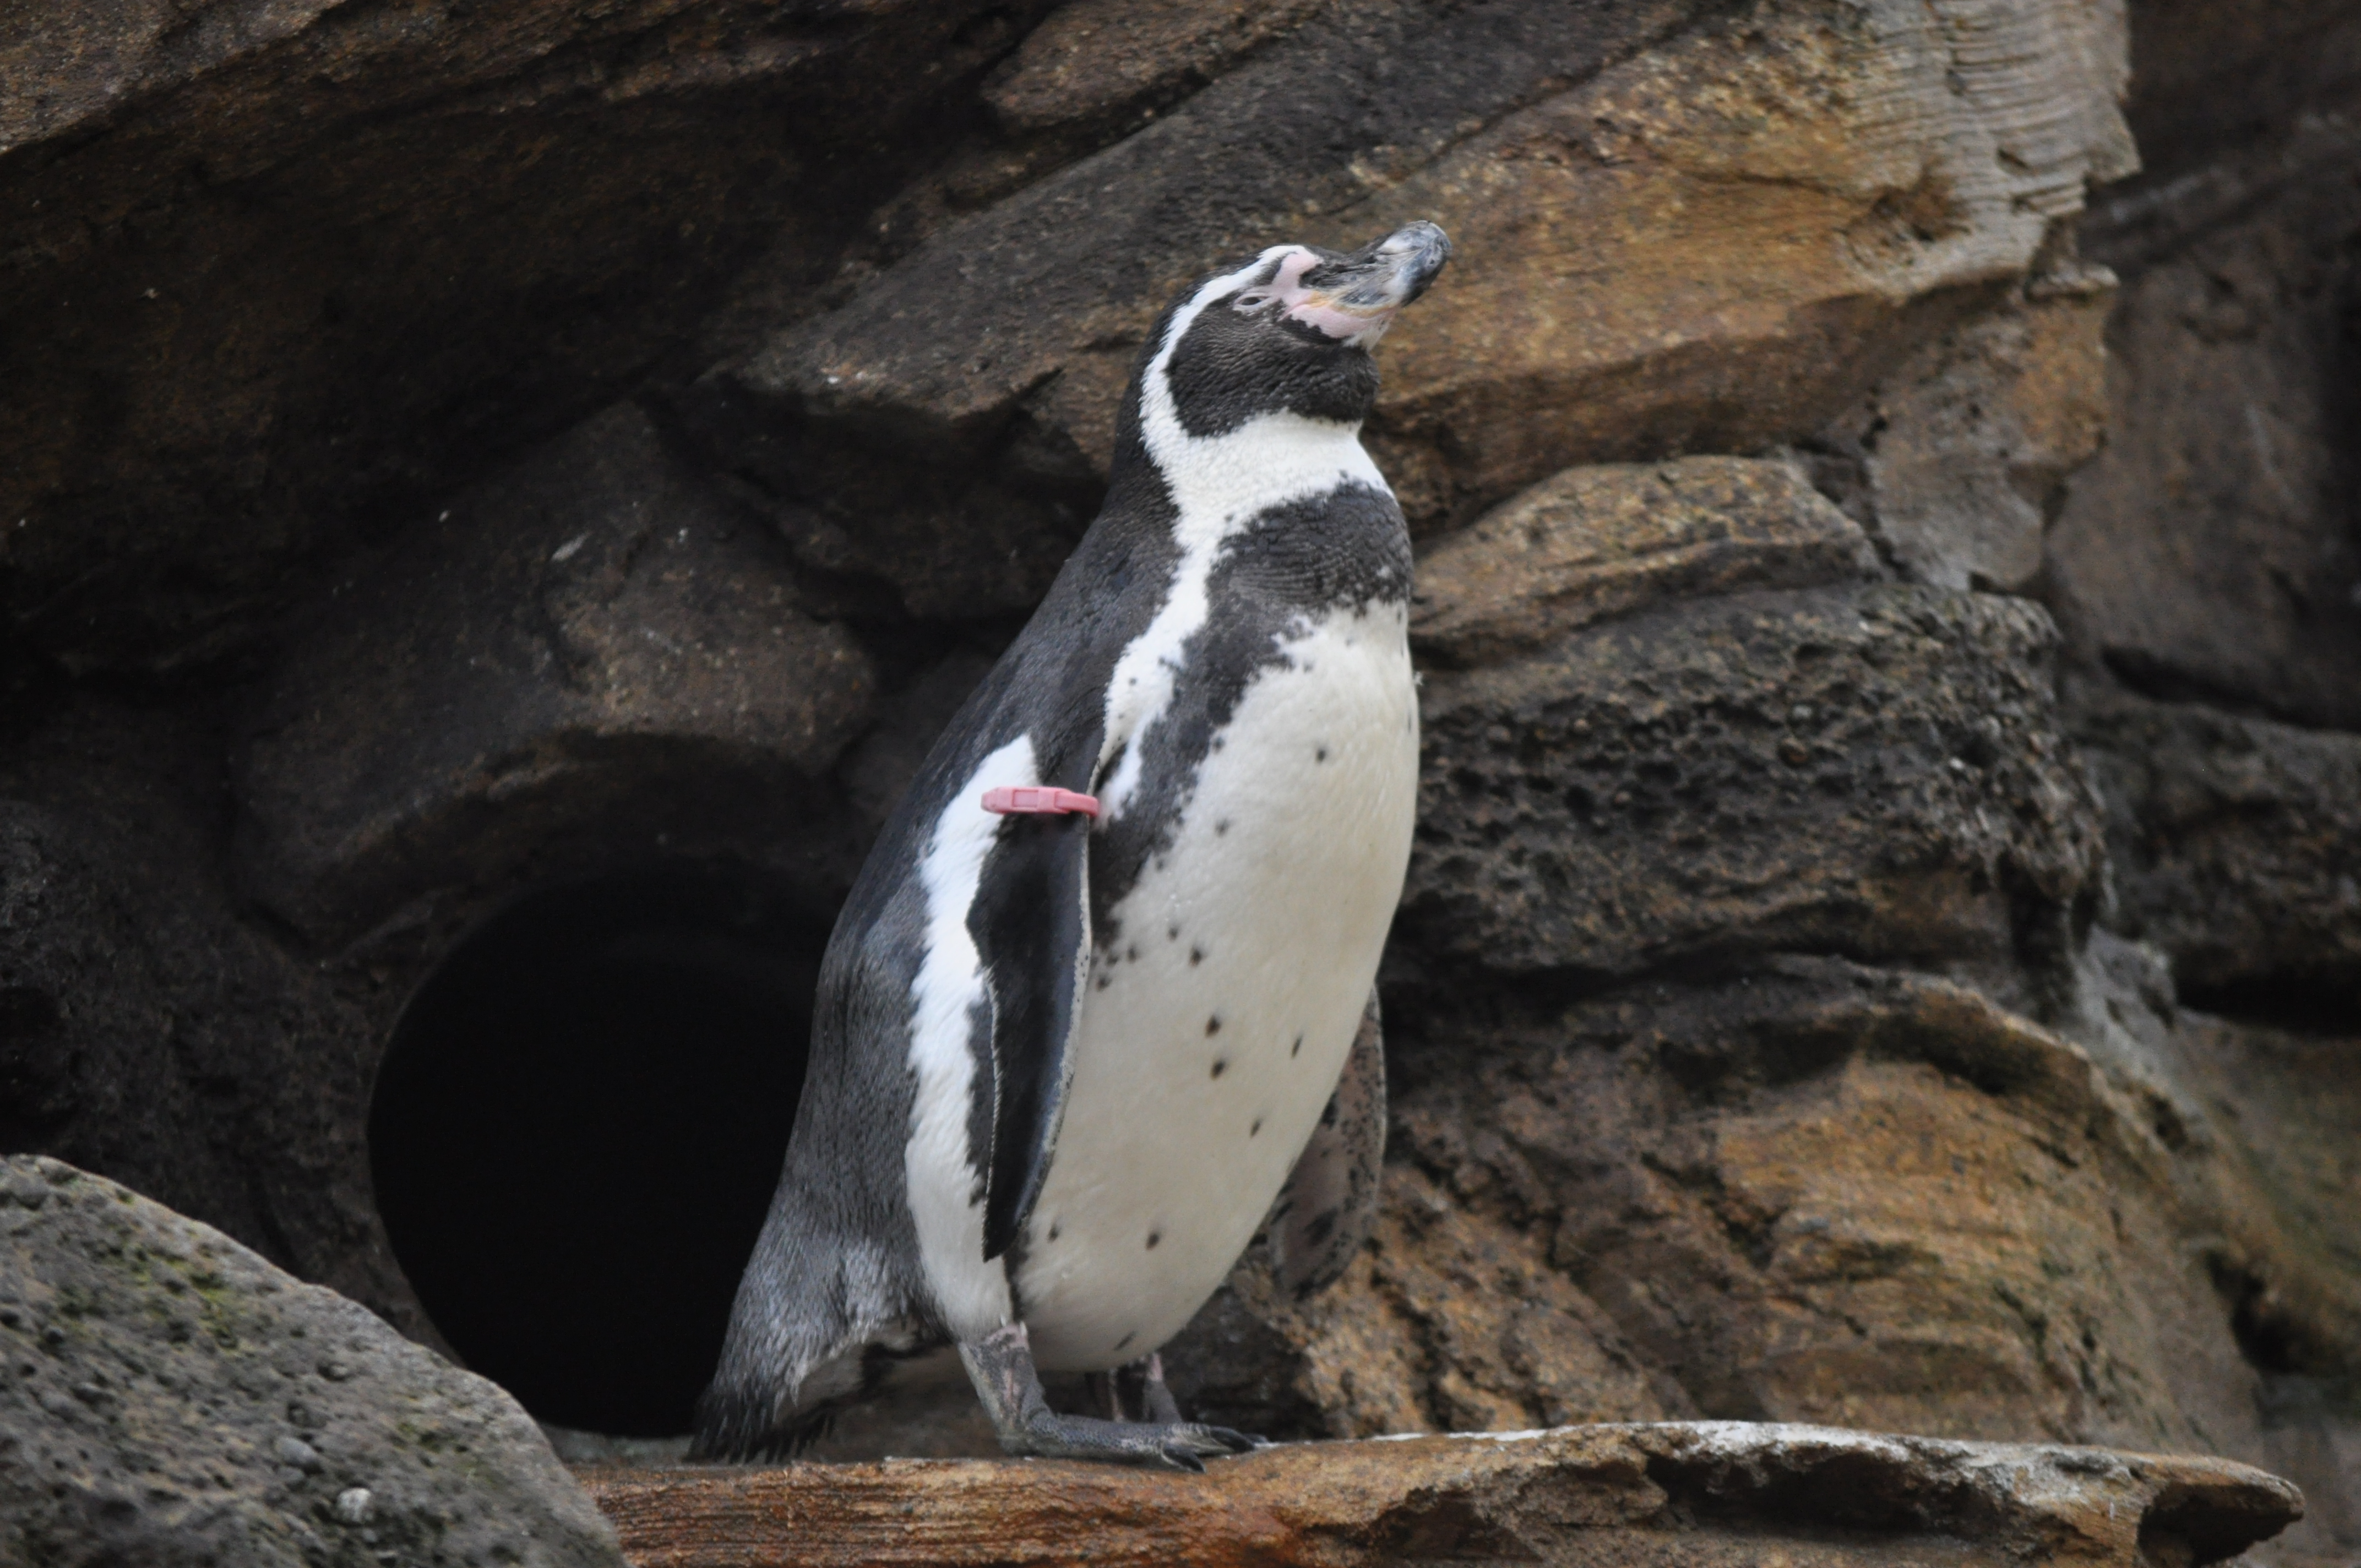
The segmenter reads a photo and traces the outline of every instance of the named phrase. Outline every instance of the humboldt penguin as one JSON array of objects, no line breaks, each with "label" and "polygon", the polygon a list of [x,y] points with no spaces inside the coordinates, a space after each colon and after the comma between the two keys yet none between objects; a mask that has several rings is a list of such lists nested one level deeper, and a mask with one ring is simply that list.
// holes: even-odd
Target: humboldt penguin
[{"label": "humboldt penguin", "polygon": [[[1445,234],[1421,221],[1350,253],[1280,244],[1193,287],[1156,321],[1124,398],[1105,503],[1027,626],[943,732],[874,846],[835,927],[818,982],[807,1072],[781,1181],[737,1295],[718,1372],[698,1408],[697,1456],[793,1453],[843,1408],[954,1348],[1007,1452],[1190,1469],[1260,1440],[1180,1420],[1156,1353],[1210,1298],[1264,1223],[1281,1284],[1305,1291],[1337,1275],[1367,1232],[1383,1137],[1382,1058],[1373,982],[1411,847],[1419,725],[1406,630],[1412,555],[1400,509],[1357,436],[1379,387],[1370,348],[1448,259]],[[1059,1413],[1043,1396],[1040,1371],[1088,1372],[1102,1414]]]}]

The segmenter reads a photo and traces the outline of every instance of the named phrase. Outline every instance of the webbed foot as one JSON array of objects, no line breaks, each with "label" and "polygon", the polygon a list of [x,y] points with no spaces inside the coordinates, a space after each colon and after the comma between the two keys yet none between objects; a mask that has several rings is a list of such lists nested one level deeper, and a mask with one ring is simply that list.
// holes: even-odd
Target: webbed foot
[{"label": "webbed foot", "polygon": [[1015,1322],[979,1341],[961,1343],[960,1354],[994,1424],[1000,1445],[1010,1454],[1084,1459],[1202,1473],[1202,1459],[1247,1452],[1265,1443],[1262,1439],[1224,1428],[1180,1420],[1156,1362],[1151,1381],[1145,1367],[1152,1356],[1120,1370],[1125,1374],[1142,1367],[1141,1399],[1153,1420],[1142,1421],[1062,1415],[1049,1409],[1031,1356],[1026,1325]]}]

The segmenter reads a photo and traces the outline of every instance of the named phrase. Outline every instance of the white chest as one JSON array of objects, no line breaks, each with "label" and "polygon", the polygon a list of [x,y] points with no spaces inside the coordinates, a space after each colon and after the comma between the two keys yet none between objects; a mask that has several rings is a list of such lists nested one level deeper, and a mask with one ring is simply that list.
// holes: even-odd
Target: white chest
[{"label": "white chest", "polygon": [[1309,622],[1247,685],[1200,773],[1172,840],[1112,914],[1118,934],[1100,939],[1074,1043],[1073,1072],[1059,1141],[1030,1223],[1017,1292],[1038,1362],[1049,1370],[1104,1369],[1148,1353],[1176,1332],[1226,1276],[1291,1168],[1334,1087],[1360,1018],[1403,882],[1414,817],[1418,749],[1415,696],[1400,607],[1381,605]]}]

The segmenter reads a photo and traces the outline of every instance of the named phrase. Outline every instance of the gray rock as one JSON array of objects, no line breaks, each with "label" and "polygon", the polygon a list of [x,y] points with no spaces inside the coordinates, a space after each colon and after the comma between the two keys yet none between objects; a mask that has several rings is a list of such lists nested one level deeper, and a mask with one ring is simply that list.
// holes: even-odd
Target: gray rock
[{"label": "gray rock", "polygon": [[857,11],[686,0],[601,10],[544,0],[493,10],[461,5],[380,26],[330,0],[212,0],[192,10],[69,3],[12,13],[0,47],[0,246],[13,281],[0,304],[1,523],[8,526],[0,622],[75,669],[181,669],[253,647],[314,584],[313,567],[625,389],[693,332],[725,280],[767,246],[807,289],[828,275],[879,191],[935,148],[894,136],[904,118],[969,87],[1044,5],[888,5]]},{"label": "gray rock", "polygon": [[265,1251],[276,1263],[366,1302],[413,1334],[428,1334],[375,1216],[362,1138],[376,1051],[398,995],[344,983],[248,923],[221,882],[220,732],[199,718],[143,704],[100,701],[47,716],[0,759],[0,1150],[39,1150],[110,1175]]},{"label": "gray rock", "polygon": [[2123,274],[2122,296],[2107,329],[2111,400],[2106,448],[2070,481],[2067,502],[2048,541],[2048,597],[2076,650],[2146,696],[2253,710],[2299,723],[2361,728],[2361,552],[2354,529],[2348,312],[2361,228],[2361,187],[2348,174],[2353,139],[2349,118],[2325,117],[2278,144],[2234,154],[2161,186],[2123,191],[2093,215],[2092,248]]},{"label": "gray rock", "polygon": [[2361,736],[2303,729],[2191,705],[2162,704],[2114,695],[2077,716],[2076,726],[2105,801],[2115,895],[2114,922],[2170,955],[2183,995],[2245,1010],[2341,1013],[2348,1024],[2361,1006]]},{"label": "gray rock", "polygon": [[61,1565],[235,1563],[246,1568],[486,1563],[621,1568],[614,1533],[520,1407],[500,1389],[404,1340],[356,1303],[287,1276],[221,1234],[56,1160],[12,1156],[0,1170],[0,1561]]},{"label": "gray rock", "polygon": [[965,616],[1028,609],[1045,590],[1094,506],[1121,392],[1148,326],[1177,289],[1223,257],[1307,233],[1304,216],[1352,206],[1378,181],[1400,179],[1488,122],[1663,36],[1700,9],[1695,1],[1462,7],[1392,0],[1315,18],[1134,135],[934,234],[832,312],[782,323],[748,355],[709,375],[686,412],[723,463],[810,509],[795,538],[811,564],[888,583],[913,615]]},{"label": "gray rock", "polygon": [[692,850],[733,828],[759,835],[827,817],[813,787],[867,719],[876,681],[869,655],[846,630],[807,612],[784,551],[760,521],[673,461],[644,413],[620,404],[512,469],[460,497],[384,560],[348,571],[291,646],[237,768],[245,812],[236,852],[244,883],[280,916],[323,941],[348,940],[434,888],[481,883],[593,828],[624,840]]},{"label": "gray rock", "polygon": [[1861,406],[1819,437],[1857,463],[1860,509],[1887,555],[1910,578],[1949,587],[2023,593],[2035,587],[2043,565],[2045,528],[2065,501],[2065,479],[2103,443],[2107,415],[2102,334],[2114,299],[2114,279],[2103,268],[2060,263],[2036,278],[2009,307],[1971,319],[1928,343],[1875,385]]},{"label": "gray rock", "polygon": [[2012,972],[2052,972],[2070,950],[2071,913],[2094,896],[2101,845],[2096,809],[2057,721],[2049,667],[2057,635],[2041,609],[2022,599],[1875,584],[1687,600],[1587,629],[1514,663],[1429,676],[1422,703],[1426,749],[1418,836],[1399,930],[1404,945],[1501,973],[1631,974],[1678,960],[1791,948],[1956,966],[2008,992]]}]

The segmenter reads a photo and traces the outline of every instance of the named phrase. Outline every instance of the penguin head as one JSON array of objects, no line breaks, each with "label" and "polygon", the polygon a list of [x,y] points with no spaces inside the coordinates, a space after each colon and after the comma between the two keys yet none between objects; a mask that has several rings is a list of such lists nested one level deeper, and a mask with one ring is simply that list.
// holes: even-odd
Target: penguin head
[{"label": "penguin head", "polygon": [[1420,220],[1348,253],[1306,245],[1273,246],[1247,264],[1206,280],[1172,308],[1151,346],[1142,393],[1159,404],[1166,397],[1181,427],[1193,438],[1224,433],[1260,415],[1286,411],[1314,419],[1356,423],[1369,412],[1379,381],[1370,350],[1400,311],[1424,292],[1451,256],[1450,241],[1438,225]]}]

